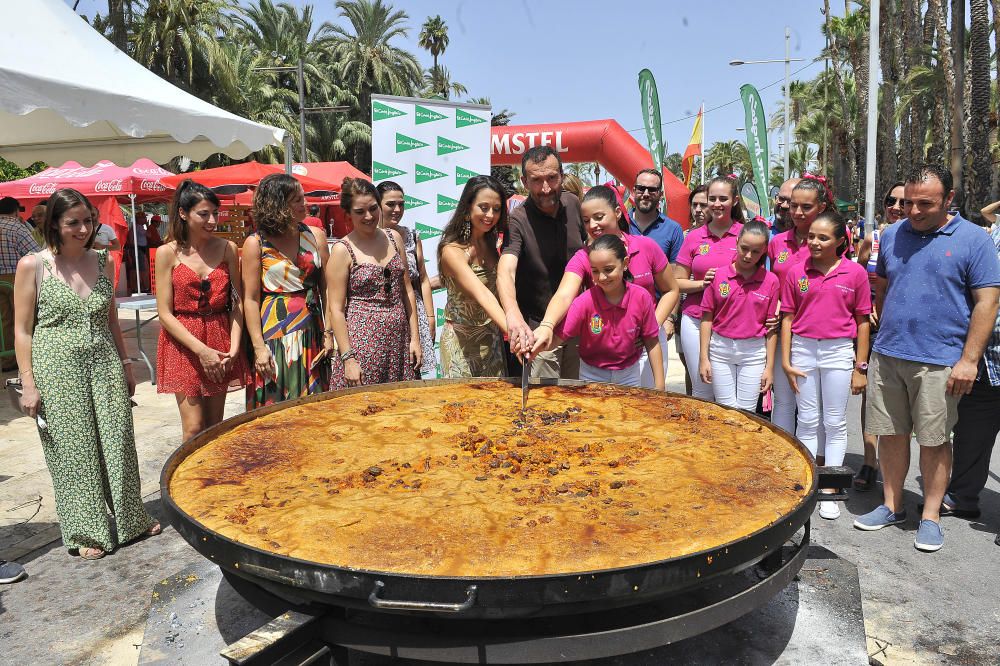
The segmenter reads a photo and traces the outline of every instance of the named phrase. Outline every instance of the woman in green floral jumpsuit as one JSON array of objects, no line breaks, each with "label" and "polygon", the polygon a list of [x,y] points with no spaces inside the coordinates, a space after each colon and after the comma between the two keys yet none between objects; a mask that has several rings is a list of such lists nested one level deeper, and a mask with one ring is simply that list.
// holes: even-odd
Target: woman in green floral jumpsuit
[{"label": "woman in green floral jumpsuit", "polygon": [[[20,260],[15,279],[15,347],[23,385],[22,406],[30,416],[39,416],[39,433],[55,492],[55,503],[65,547],[87,559],[98,559],[118,546],[145,535],[156,535],[161,529],[142,505],[130,399],[135,386],[116,314],[113,295],[113,267],[107,264],[108,252],[91,250],[95,230],[86,197],[74,190],[59,190],[49,198],[43,230],[48,249]],[[37,262],[41,262],[41,279],[36,302]]]}]

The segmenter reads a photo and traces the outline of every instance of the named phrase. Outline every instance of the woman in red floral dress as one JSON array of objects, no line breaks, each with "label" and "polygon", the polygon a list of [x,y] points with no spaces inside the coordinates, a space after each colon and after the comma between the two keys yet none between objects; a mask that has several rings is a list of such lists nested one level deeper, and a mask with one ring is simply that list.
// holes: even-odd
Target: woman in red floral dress
[{"label": "woman in red floral dress", "polygon": [[239,294],[240,278],[236,244],[214,235],[219,200],[210,189],[187,179],[177,188],[171,207],[169,226],[171,240],[157,250],[155,263],[158,315],[162,325],[157,354],[158,393],[175,393],[181,417],[184,441],[222,420],[227,390],[245,386],[249,378],[248,365],[240,344],[243,325],[241,301]]}]

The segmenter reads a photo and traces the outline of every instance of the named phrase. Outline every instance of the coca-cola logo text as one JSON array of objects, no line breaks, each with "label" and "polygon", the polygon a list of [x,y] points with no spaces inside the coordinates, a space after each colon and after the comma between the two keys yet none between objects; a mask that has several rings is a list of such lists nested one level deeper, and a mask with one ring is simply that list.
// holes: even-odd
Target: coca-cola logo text
[{"label": "coca-cola logo text", "polygon": [[122,191],[123,187],[122,179],[115,179],[113,180],[101,180],[96,183],[95,188],[95,192],[117,192]]},{"label": "coca-cola logo text", "polygon": [[140,182],[139,190],[144,191],[152,191],[156,192],[165,191],[166,187],[160,183],[156,181],[150,181],[144,180]]},{"label": "coca-cola logo text", "polygon": [[29,187],[29,194],[51,195],[57,190],[57,183],[53,182],[37,184],[31,184]]},{"label": "coca-cola logo text", "polygon": [[151,168],[133,168],[132,170],[133,174],[143,176],[158,176],[173,175],[168,172],[158,167],[153,167]]}]

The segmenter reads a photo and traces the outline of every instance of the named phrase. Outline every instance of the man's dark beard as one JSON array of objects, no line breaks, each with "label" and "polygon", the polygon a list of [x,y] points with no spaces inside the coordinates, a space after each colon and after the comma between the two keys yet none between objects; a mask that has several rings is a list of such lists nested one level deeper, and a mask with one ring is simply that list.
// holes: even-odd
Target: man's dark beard
[{"label": "man's dark beard", "polygon": [[[646,213],[656,210],[657,206],[654,202],[641,200],[636,202],[636,207],[639,212]],[[644,206],[648,207],[644,210],[643,208]]]}]

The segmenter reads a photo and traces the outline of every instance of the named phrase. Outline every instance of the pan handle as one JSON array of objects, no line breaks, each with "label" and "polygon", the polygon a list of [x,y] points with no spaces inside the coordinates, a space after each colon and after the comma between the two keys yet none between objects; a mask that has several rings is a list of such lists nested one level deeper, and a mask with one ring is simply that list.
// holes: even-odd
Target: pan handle
[{"label": "pan handle", "polygon": [[380,580],[376,580],[375,586],[368,599],[369,604],[373,607],[380,609],[402,610],[436,612],[460,613],[469,610],[475,603],[477,595],[477,585],[471,585],[466,588],[466,600],[460,603],[450,603],[390,600],[379,598],[380,593],[384,590],[385,584]]}]

